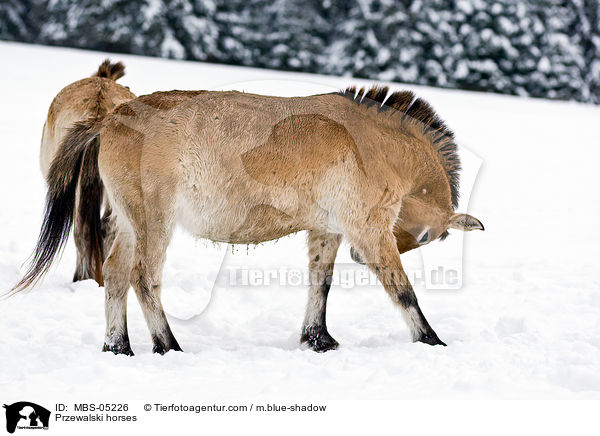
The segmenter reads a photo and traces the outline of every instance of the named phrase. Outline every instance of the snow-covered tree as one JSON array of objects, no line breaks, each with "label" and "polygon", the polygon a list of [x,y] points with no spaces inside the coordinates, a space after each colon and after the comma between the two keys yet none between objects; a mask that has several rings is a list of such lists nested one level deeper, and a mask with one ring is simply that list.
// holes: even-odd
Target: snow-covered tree
[{"label": "snow-covered tree", "polygon": [[38,32],[41,17],[36,16],[36,4],[41,2],[34,0],[3,0],[0,3],[0,39],[29,42],[33,41]]},{"label": "snow-covered tree", "polygon": [[328,0],[3,0],[0,4],[0,38],[20,41],[261,67],[363,77],[375,80],[398,81],[436,86],[600,103],[600,0],[349,0],[341,3]]}]

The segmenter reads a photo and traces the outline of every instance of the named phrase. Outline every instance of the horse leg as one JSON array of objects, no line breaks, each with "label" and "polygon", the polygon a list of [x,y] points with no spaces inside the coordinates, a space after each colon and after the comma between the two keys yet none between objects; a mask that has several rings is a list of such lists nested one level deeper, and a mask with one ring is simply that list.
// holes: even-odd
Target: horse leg
[{"label": "horse leg", "polygon": [[339,344],[327,331],[326,322],[326,310],[327,298],[331,283],[335,259],[341,240],[341,235],[333,234],[320,234],[314,231],[308,231],[309,267],[310,284],[308,301],[302,331],[301,342],[306,342],[314,351],[323,352],[337,348]]},{"label": "horse leg", "polygon": [[370,228],[349,238],[354,247],[357,248],[371,270],[375,273],[394,303],[402,309],[402,314],[410,329],[413,342],[419,341],[432,345],[446,345],[438,337],[425,318],[418,304],[416,296],[406,274],[403,269],[393,233],[382,226],[382,230]]},{"label": "horse leg", "polygon": [[127,304],[127,296],[129,288],[129,276],[131,269],[131,261],[133,250],[131,241],[132,235],[120,232],[116,238],[109,255],[104,263],[103,270],[105,282],[105,299],[106,333],[103,351],[111,351],[116,354],[133,355],[130,345],[128,334],[126,314]]},{"label": "horse leg", "polygon": [[110,206],[107,206],[101,220],[101,228],[103,240],[103,252],[106,256],[110,251],[116,237],[117,232],[116,221],[111,209]]},{"label": "horse leg", "polygon": [[[89,227],[80,219],[80,215],[78,212],[78,206],[75,206],[73,233],[76,249],[76,268],[73,279],[74,282],[93,278],[90,265],[88,265],[88,255],[90,234]],[[78,194],[76,200],[78,203],[79,198]]]},{"label": "horse leg", "polygon": [[135,290],[153,341],[153,352],[163,354],[170,350],[182,351],[170,328],[160,300],[162,272],[166,256],[166,250],[169,243],[174,225],[174,221],[161,212],[159,207],[152,208],[148,207],[146,211],[146,217],[144,225],[135,224],[136,228],[136,239],[134,251],[134,262],[130,277],[131,283]]}]

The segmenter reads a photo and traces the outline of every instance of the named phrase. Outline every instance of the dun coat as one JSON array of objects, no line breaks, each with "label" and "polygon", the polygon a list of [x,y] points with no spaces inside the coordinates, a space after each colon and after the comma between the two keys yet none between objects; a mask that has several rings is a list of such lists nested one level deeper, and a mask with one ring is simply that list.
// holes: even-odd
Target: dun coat
[{"label": "dun coat", "polygon": [[[96,73],[91,77],[80,80],[67,86],[60,91],[51,103],[43,130],[40,152],[40,165],[43,176],[48,177],[51,164],[55,158],[61,159],[60,146],[68,132],[75,122],[88,119],[100,119],[119,105],[136,97],[127,88],[115,82],[124,75],[125,66],[121,63],[111,63],[107,59],[99,67]],[[90,243],[92,235],[89,228],[87,214],[96,215],[95,209],[99,205],[86,203],[86,199],[76,195],[76,203],[83,201],[81,207],[75,207],[74,226],[74,235],[77,252],[77,263],[73,281],[93,278],[102,285],[101,263],[104,261],[102,252],[90,252],[90,245],[99,245]],[[105,203],[105,212],[102,225],[106,243],[102,245],[103,251],[109,252],[113,237],[110,227],[110,208]]]},{"label": "dun coat", "polygon": [[[55,160],[50,170],[47,211],[33,266],[16,290],[26,286],[49,266],[68,234],[70,224],[67,218],[74,207],[73,192],[66,188],[81,178],[81,196],[89,195],[95,185],[103,184],[116,220],[117,234],[103,268],[106,297],[106,330],[104,350],[132,355],[127,329],[126,304],[129,286],[134,288],[151,334],[155,353],[181,349],[170,328],[161,303],[162,272],[166,250],[177,222],[198,238],[238,244],[259,243],[302,230],[307,230],[311,284],[301,340],[318,352],[338,347],[326,328],[326,305],[336,253],[344,237],[355,253],[377,276],[394,303],[400,307],[415,341],[444,345],[425,318],[400,260],[400,253],[447,235],[448,228],[465,230],[484,229],[481,223],[470,215],[454,213],[458,200],[459,160],[453,135],[428,104],[407,91],[389,94],[387,88],[374,88],[367,91],[350,88],[343,92],[305,97],[283,98],[233,92],[185,91],[160,92],[130,100],[101,119],[95,118],[76,123],[61,145],[62,160]],[[101,201],[97,194],[92,194],[93,201]],[[98,233],[98,226],[90,225]]]}]

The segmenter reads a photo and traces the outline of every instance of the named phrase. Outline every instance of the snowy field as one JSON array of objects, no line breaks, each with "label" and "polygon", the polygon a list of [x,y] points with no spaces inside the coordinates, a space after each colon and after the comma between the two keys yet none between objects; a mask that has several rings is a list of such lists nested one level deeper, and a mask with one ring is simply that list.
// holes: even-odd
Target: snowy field
[{"label": "snowy field", "polygon": [[[255,247],[219,247],[178,232],[169,250],[162,296],[174,333],[185,352],[152,355],[150,338],[134,293],[130,292],[128,325],[135,358],[101,353],[104,331],[104,293],[93,281],[71,284],[75,261],[73,242],[40,286],[0,303],[0,389],[4,402],[44,397],[79,398],[211,400],[252,398],[309,400],[493,398],[498,399],[600,399],[600,240],[598,182],[600,108],[586,105],[398,85],[394,88],[409,88],[429,100],[456,133],[466,159],[461,209],[481,219],[487,231],[464,234],[454,231],[448,239],[402,256],[407,269],[417,278],[424,267],[450,265],[463,273],[461,289],[432,289],[421,279],[414,286],[423,311],[447,348],[410,342],[408,328],[380,285],[337,283],[331,289],[328,312],[329,331],[341,344],[339,350],[319,355],[298,345],[307,289],[295,279],[307,266],[305,233]],[[106,55],[93,52],[1,43],[0,48],[0,241],[0,291],[6,291],[20,278],[21,266],[33,249],[41,221],[45,189],[37,161],[42,128],[50,102],[62,87],[94,72]],[[231,89],[289,96],[325,92],[365,81],[129,56],[110,55],[126,64],[127,74],[120,82],[139,95],[169,89]],[[231,271],[276,271],[270,285],[249,284]],[[340,249],[337,268],[355,276],[367,270],[350,262],[347,244]]]}]

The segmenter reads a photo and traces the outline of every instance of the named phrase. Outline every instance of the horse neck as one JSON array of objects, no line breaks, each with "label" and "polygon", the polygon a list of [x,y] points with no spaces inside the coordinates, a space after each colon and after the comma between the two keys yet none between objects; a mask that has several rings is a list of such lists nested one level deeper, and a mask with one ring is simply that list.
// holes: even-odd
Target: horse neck
[{"label": "horse neck", "polygon": [[393,166],[400,177],[404,178],[407,183],[413,190],[425,188],[432,191],[445,192],[448,187],[448,178],[437,153],[431,141],[417,129],[411,128],[400,128],[395,136],[393,143],[387,145],[386,153],[389,157],[390,161],[389,163]]}]

